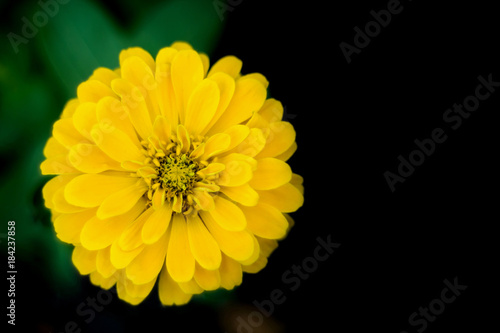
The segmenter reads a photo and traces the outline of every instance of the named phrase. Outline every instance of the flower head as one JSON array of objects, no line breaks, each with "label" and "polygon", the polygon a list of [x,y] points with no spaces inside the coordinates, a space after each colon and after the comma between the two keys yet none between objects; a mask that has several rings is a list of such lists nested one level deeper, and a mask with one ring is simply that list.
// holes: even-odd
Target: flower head
[{"label": "flower head", "polygon": [[82,275],[90,274],[91,282],[107,290],[116,284],[119,297],[132,304],[138,304],[149,294],[157,280],[160,300],[165,305],[186,304],[194,294],[219,288],[231,289],[242,283],[242,272],[256,273],[266,266],[268,257],[277,246],[277,240],[285,237],[292,221],[286,213],[296,211],[303,203],[302,178],[292,172],[286,161],[296,150],[295,132],[291,124],[282,120],[283,108],[279,100],[267,99],[268,80],[259,73],[240,75],[242,62],[234,56],[223,57],[209,69],[209,57],[193,50],[188,43],[175,42],[172,46],[161,49],[155,59],[141,48],[130,48],[119,53],[120,68],[113,70],[105,68],[97,68],[89,79],[78,86],[77,97],[67,103],[44,149],[45,160],[41,165],[42,174],[58,175],[48,181],[43,190],[46,207],[50,208],[57,236],[63,241],[74,245],[72,261]]}]

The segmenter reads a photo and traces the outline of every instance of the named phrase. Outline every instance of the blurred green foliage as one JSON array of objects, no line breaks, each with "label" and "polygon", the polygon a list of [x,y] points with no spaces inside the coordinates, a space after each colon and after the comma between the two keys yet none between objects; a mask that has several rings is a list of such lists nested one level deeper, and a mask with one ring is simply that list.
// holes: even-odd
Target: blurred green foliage
[{"label": "blurred green foliage", "polygon": [[[50,219],[50,213],[44,206],[41,190],[44,184],[50,177],[41,175],[39,166],[43,159],[43,149],[46,141],[50,135],[53,122],[58,118],[66,101],[75,96],[78,84],[87,79],[97,67],[117,68],[120,49],[135,46],[141,46],[155,56],[159,49],[177,40],[185,40],[198,50],[209,54],[215,46],[222,29],[223,24],[213,6],[212,0],[200,0],[136,1],[128,0],[103,2],[78,0],[70,0],[61,5],[55,0],[41,0],[43,4],[54,3],[51,14],[45,11],[38,1],[0,2],[0,10],[3,14],[0,30],[2,37],[0,41],[0,198],[2,205],[0,225],[0,237],[7,232],[7,221],[16,220],[16,258],[35,267],[53,284],[54,290],[64,294],[78,287],[76,269],[70,264],[71,246],[62,243],[56,238]],[[40,23],[34,36],[28,38],[23,32],[25,21]],[[8,33],[14,33],[23,41],[14,47]],[[4,238],[0,238],[3,248],[6,243]],[[37,12],[45,13],[46,23],[42,24],[44,15]]]}]

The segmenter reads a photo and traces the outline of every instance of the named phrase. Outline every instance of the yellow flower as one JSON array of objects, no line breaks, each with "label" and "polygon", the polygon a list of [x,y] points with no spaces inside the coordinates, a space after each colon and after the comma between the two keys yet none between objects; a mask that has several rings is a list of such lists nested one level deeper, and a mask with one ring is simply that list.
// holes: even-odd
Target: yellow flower
[{"label": "yellow flower", "polygon": [[159,297],[163,305],[186,304],[194,294],[219,288],[231,289],[242,283],[242,272],[257,273],[267,264],[267,258],[286,234],[292,221],[286,213],[296,211],[303,203],[302,178],[292,172],[286,161],[296,150],[295,131],[291,124],[282,120],[283,108],[279,100],[267,99],[268,80],[259,73],[240,75],[242,62],[234,56],[223,57],[209,69],[209,59],[205,54],[197,53],[188,43],[176,42],[172,46],[161,49],[155,59],[141,48],[130,48],[119,53],[120,69],[99,68],[77,88],[77,97],[67,103],[44,149],[45,160],[41,165],[42,174],[58,175],[46,183],[43,192],[46,206],[51,210],[53,223],[59,240],[75,245],[71,260],[82,275],[90,274],[92,283],[106,289],[116,284],[119,297],[132,304],[138,304],[150,293],[157,280]]}]

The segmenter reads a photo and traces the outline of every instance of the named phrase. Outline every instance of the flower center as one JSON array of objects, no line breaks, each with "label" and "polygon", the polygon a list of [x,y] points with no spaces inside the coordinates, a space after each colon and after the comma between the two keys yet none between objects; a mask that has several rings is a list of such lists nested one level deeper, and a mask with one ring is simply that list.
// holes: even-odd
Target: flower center
[{"label": "flower center", "polygon": [[211,162],[202,157],[204,153],[204,137],[190,137],[183,127],[179,125],[177,134],[171,133],[167,143],[155,136],[151,136],[146,140],[141,141],[142,147],[141,151],[144,155],[144,161],[129,161],[125,164],[136,171],[134,176],[143,178],[149,189],[144,193],[148,206],[160,207],[165,204],[171,205],[173,211],[187,215],[202,209],[207,210],[213,208],[213,198],[221,188],[216,183],[219,176],[217,167],[207,170]]},{"label": "flower center", "polygon": [[172,197],[178,194],[186,194],[187,191],[191,190],[197,178],[196,173],[199,169],[199,167],[197,163],[193,161],[185,154],[178,156],[173,153],[169,156],[157,158],[160,165],[157,169],[157,173],[159,176],[156,181],[161,183],[160,186],[165,189],[168,197]]}]

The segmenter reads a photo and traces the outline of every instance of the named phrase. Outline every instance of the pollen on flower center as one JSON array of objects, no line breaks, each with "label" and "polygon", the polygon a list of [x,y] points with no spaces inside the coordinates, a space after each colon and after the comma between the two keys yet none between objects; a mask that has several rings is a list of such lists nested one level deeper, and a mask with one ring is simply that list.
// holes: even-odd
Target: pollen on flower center
[{"label": "pollen on flower center", "polygon": [[[181,140],[172,132],[168,141],[161,140],[153,136],[141,142],[142,147],[141,151],[146,159],[142,162],[138,161],[139,165],[136,176],[143,178],[149,189],[145,194],[148,204],[157,208],[166,204],[172,207],[173,212],[189,215],[201,209],[210,209],[213,205],[213,196],[217,195],[220,188],[216,183],[219,176],[217,172],[222,169],[214,170],[213,167],[207,175],[206,171],[210,161],[200,159],[205,138],[201,137],[193,138],[186,134]],[[182,126],[179,127],[178,131],[182,131]]]},{"label": "pollen on flower center", "polygon": [[170,197],[179,194],[183,194],[188,191],[191,190],[197,178],[196,173],[199,169],[198,164],[190,159],[185,153],[180,156],[176,156],[173,152],[170,156],[162,157],[158,159],[160,165],[157,169],[157,173],[159,176],[157,181],[160,182],[160,186],[167,191],[171,195],[166,195]]}]

